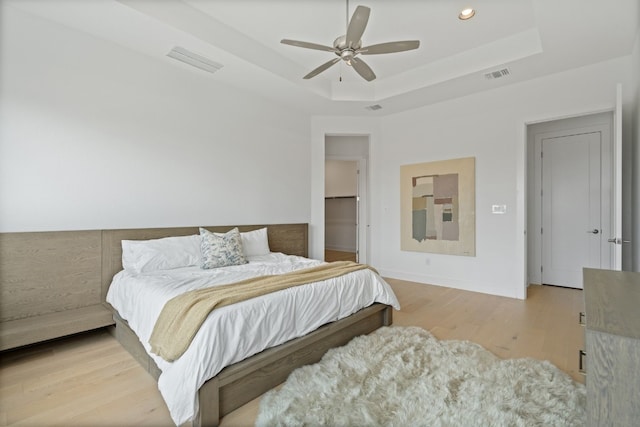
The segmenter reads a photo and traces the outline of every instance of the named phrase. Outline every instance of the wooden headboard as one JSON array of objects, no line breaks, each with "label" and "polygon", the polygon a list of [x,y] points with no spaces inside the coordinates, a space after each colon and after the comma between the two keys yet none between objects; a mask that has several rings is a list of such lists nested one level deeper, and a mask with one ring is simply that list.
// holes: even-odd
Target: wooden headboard
[{"label": "wooden headboard", "polygon": [[[102,230],[102,294],[103,302],[114,275],[122,269],[122,240],[144,240],[175,236],[199,234],[199,227],[183,227],[179,228],[136,229]],[[267,225],[219,226],[208,226],[204,228],[214,232],[226,232],[237,226],[241,232],[250,231],[266,227],[268,232],[269,247],[272,252],[281,252],[291,255],[308,256],[308,224],[272,224]]]},{"label": "wooden headboard", "polygon": [[[122,255],[121,240],[143,240],[182,235],[198,234],[198,227],[69,231],[12,233],[0,233],[0,350],[12,348],[112,324],[111,312],[107,309],[105,298],[113,276],[122,269]],[[241,232],[267,227],[270,250],[280,252],[293,255],[308,256],[308,224],[237,225]],[[213,232],[226,232],[236,226],[205,226]]]}]

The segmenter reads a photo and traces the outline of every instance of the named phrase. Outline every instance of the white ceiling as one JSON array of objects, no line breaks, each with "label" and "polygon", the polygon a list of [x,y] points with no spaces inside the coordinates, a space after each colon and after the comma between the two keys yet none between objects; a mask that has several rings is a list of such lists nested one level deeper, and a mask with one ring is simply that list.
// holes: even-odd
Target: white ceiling
[{"label": "white ceiling", "polygon": [[[301,78],[311,70],[334,57],[332,53],[283,45],[279,41],[286,37],[330,46],[335,38],[344,34],[347,23],[347,3],[343,0],[2,0],[11,6],[116,43],[205,78],[239,87],[280,103],[315,114],[378,115],[392,113],[630,54],[638,29],[640,10],[639,0],[349,0],[349,17],[360,3],[371,8],[370,20],[362,39],[364,45],[400,40],[421,40],[420,48],[413,51],[363,57],[379,77],[367,83],[342,61],[309,81]],[[218,73],[209,74],[166,57],[173,46],[180,46],[225,65]],[[470,21],[460,21],[456,15],[468,4],[478,11]],[[509,68],[509,77],[491,80],[484,78],[486,72]],[[379,103],[383,108],[375,113],[364,108]]]}]

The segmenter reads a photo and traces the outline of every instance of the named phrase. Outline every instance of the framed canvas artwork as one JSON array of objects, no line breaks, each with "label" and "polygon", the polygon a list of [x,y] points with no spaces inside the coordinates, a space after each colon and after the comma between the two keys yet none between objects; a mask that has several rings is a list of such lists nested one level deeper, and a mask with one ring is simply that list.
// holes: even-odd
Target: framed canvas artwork
[{"label": "framed canvas artwork", "polygon": [[401,165],[401,250],[469,256],[475,256],[475,157],[464,158],[406,165]]}]

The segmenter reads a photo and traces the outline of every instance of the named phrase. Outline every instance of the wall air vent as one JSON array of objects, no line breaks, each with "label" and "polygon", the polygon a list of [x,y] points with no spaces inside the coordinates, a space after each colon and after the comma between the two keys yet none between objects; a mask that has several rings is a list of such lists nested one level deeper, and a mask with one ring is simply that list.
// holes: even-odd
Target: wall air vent
[{"label": "wall air vent", "polygon": [[491,80],[508,76],[510,75],[510,70],[507,68],[503,68],[505,69],[498,70],[491,72],[487,73],[484,75],[487,80]]},{"label": "wall air vent", "polygon": [[376,105],[372,105],[365,107],[365,108],[369,110],[374,111],[382,109],[382,106],[378,104],[374,104]]},{"label": "wall air vent", "polygon": [[181,47],[176,46],[166,55],[170,57],[195,67],[208,72],[214,73],[223,67],[223,65],[215,62],[205,57],[201,56]]}]

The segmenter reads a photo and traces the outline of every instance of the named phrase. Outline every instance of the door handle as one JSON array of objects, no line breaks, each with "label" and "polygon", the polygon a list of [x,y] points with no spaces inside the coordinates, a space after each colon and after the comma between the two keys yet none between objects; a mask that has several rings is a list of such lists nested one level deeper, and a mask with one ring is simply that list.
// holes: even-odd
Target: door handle
[{"label": "door handle", "polygon": [[582,350],[579,350],[579,365],[578,372],[581,374],[586,375],[586,355],[587,357],[586,351]]},{"label": "door handle", "polygon": [[607,242],[617,244],[627,243],[630,243],[630,240],[626,240],[618,238],[611,238],[607,240],[609,241]]},{"label": "door handle", "polygon": [[599,230],[598,229],[595,229],[587,231],[587,233],[598,234],[599,232]]}]

